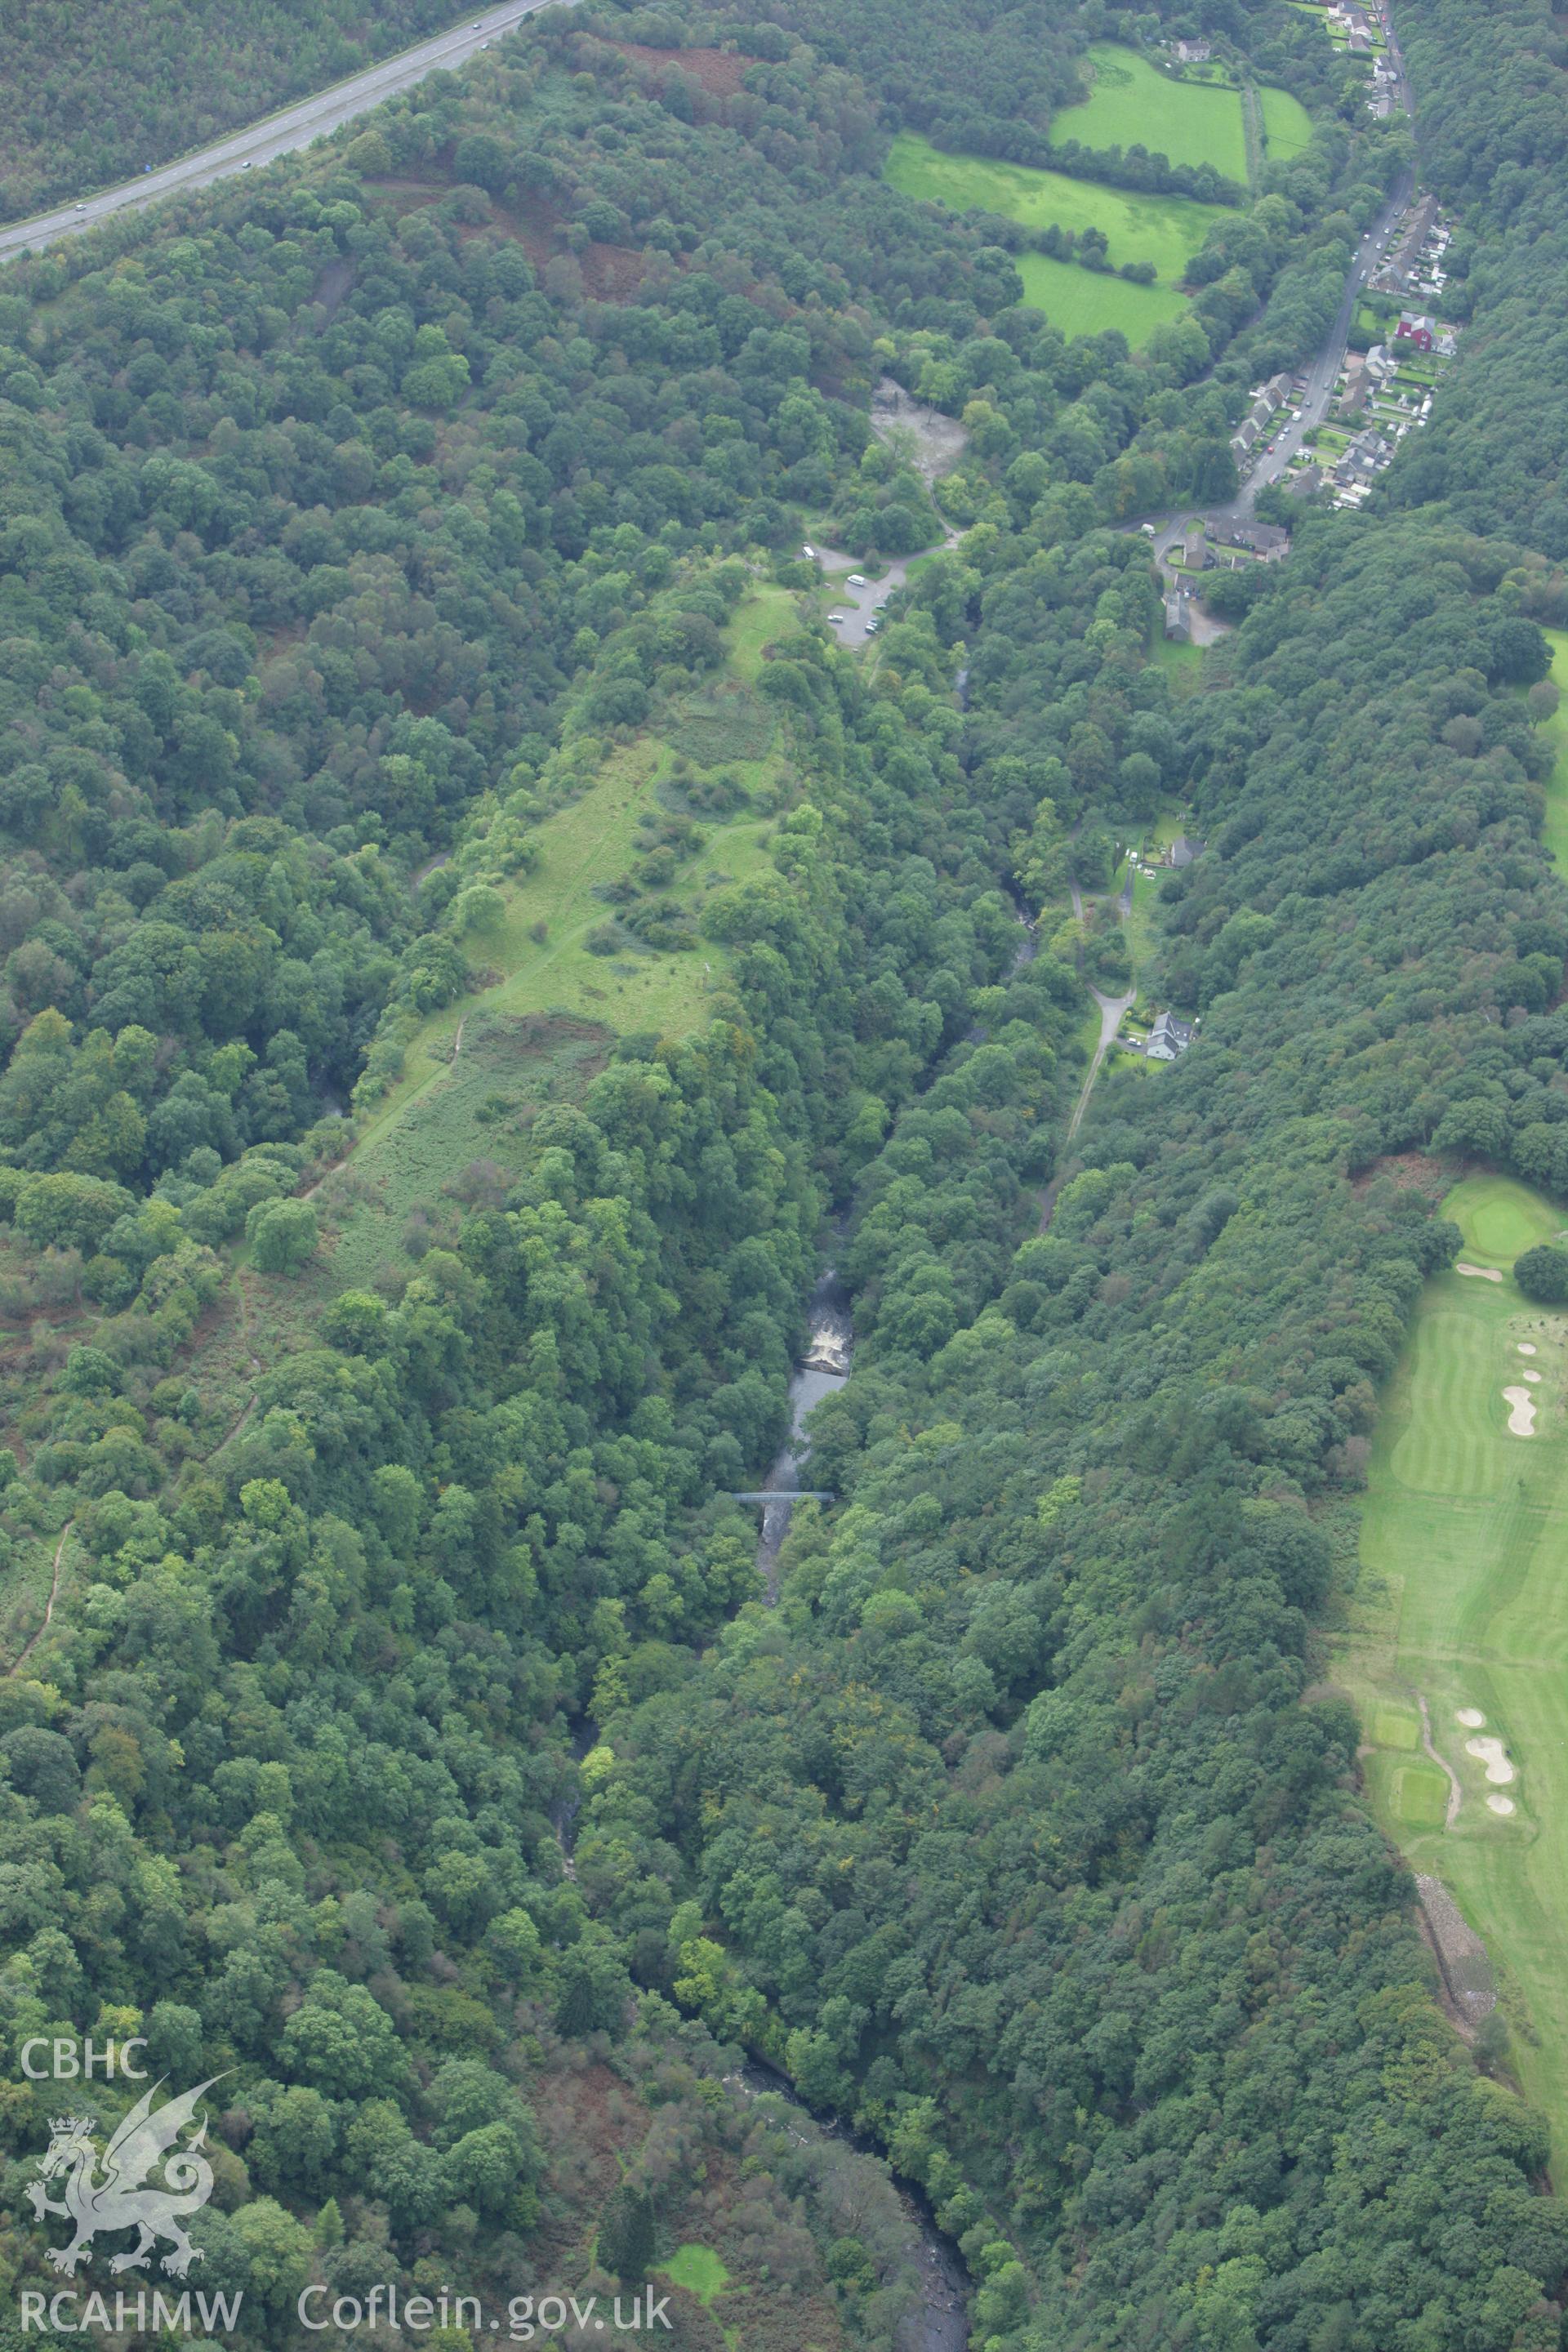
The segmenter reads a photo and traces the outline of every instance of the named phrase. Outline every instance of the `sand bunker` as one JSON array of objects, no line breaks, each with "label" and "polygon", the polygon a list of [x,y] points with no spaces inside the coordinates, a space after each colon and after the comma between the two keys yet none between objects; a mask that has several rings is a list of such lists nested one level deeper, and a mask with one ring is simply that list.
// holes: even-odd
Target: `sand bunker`
[{"label": "sand bunker", "polygon": [[1484,1726],[1486,1718],[1482,1712],[1474,1708],[1467,1707],[1457,1710],[1456,1720],[1460,1726],[1472,1730],[1479,1730]]},{"label": "sand bunker", "polygon": [[1499,1786],[1505,1786],[1512,1782],[1516,1776],[1514,1769],[1505,1754],[1502,1742],[1498,1738],[1471,1738],[1466,1744],[1466,1752],[1484,1765],[1487,1781]]},{"label": "sand bunker", "polygon": [[1522,1342],[1518,1344],[1517,1351],[1521,1354],[1529,1357],[1533,1357],[1539,1352],[1535,1343]]},{"label": "sand bunker", "polygon": [[1503,1399],[1510,1406],[1509,1427],[1511,1433],[1525,1437],[1534,1435],[1535,1402],[1528,1389],[1522,1386],[1510,1386],[1503,1389]]},{"label": "sand bunker", "polygon": [[1540,1372],[1531,1369],[1526,1369],[1523,1372],[1522,1377],[1525,1382],[1531,1385],[1540,1383],[1543,1377]]},{"label": "sand bunker", "polygon": [[1500,1816],[1511,1816],[1515,1811],[1514,1801],[1506,1796],[1494,1794],[1488,1797],[1487,1801],[1489,1810]]},{"label": "sand bunker", "polygon": [[1464,1262],[1457,1262],[1455,1271],[1460,1276],[1475,1277],[1500,1283],[1503,1277],[1500,1270],[1484,1268]]}]

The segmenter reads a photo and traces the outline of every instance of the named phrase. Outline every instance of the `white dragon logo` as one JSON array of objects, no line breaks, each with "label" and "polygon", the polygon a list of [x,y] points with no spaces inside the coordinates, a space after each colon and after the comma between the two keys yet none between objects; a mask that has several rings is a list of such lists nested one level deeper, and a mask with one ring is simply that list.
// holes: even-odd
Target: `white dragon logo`
[{"label": "white dragon logo", "polygon": [[[119,2124],[100,2158],[93,2135],[97,2118],[73,2115],[51,2119],[51,2141],[26,2194],[37,2220],[52,2214],[73,2221],[76,2234],[70,2245],[46,2250],[47,2262],[68,2276],[90,2258],[93,2237],[135,2228],[140,2237],[132,2251],[110,2258],[111,2274],[145,2267],[159,2239],[170,2241],[173,2249],[162,2261],[163,2271],[182,2278],[203,2251],[192,2244],[179,2219],[204,2208],[214,2186],[212,2167],[199,2151],[205,2142],[206,2116],[184,2146],[176,2146],[177,2136],[194,2118],[198,2103],[218,2076],[152,2111],[152,2102],[162,2083],[154,2084]],[[50,2200],[45,2184],[63,2178],[63,2199]],[[161,2164],[163,2185],[143,2185]]]}]

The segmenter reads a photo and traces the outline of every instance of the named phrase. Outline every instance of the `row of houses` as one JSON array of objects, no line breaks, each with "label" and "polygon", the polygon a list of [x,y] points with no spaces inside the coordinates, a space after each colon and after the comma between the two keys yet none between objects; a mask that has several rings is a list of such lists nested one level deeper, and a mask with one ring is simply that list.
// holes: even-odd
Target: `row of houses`
[{"label": "row of houses", "polygon": [[1231,439],[1231,450],[1239,468],[1249,457],[1256,445],[1267,433],[1280,409],[1289,399],[1293,386],[1291,377],[1282,373],[1275,376],[1254,395],[1252,406]]},{"label": "row of houses", "polygon": [[1369,110],[1379,120],[1386,120],[1392,115],[1398,98],[1399,77],[1396,69],[1384,57],[1373,57],[1369,93],[1366,102]]},{"label": "row of houses", "polygon": [[1424,195],[1406,215],[1400,236],[1369,282],[1373,289],[1405,299],[1415,292],[1437,293],[1447,279],[1442,261],[1450,237],[1435,196]]},{"label": "row of houses", "polygon": [[[1434,404],[1433,386],[1402,374],[1401,362],[1384,346],[1376,345],[1364,354],[1348,353],[1337,400],[1337,415],[1342,422],[1359,423],[1359,427],[1331,467],[1310,467],[1302,479],[1307,488],[1329,488],[1337,506],[1357,506],[1364,501],[1377,475],[1391,462],[1402,439],[1426,422]],[[1420,349],[1446,358],[1457,348],[1458,331],[1423,314],[1401,313],[1399,334]]]}]

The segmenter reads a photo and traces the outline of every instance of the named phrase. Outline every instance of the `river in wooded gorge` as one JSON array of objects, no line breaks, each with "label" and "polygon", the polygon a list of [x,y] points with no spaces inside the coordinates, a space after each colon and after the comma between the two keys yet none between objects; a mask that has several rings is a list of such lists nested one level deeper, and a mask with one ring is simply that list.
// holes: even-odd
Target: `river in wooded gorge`
[{"label": "river in wooded gorge", "polygon": [[[762,1526],[757,1556],[769,1607],[778,1601],[779,1551],[788,1532],[795,1499],[816,1491],[810,1485],[809,1436],[805,1423],[814,1408],[843,1386],[851,1370],[854,1336],[849,1303],[833,1265],[826,1268],[814,1286],[807,1310],[808,1346],[789,1383],[790,1430],[764,1481]],[[937,2227],[923,2194],[897,2175],[889,2173],[914,2236],[921,2297],[898,2328],[899,2352],[963,2352],[969,2339],[966,2315],[969,2278],[955,2246]],[[807,2116],[787,2075],[752,2056],[728,2083],[744,2097],[772,2095]],[[812,2126],[887,2163],[877,2145],[840,2122],[809,2116]]]},{"label": "river in wooded gorge", "polygon": [[795,1501],[801,1496],[809,1447],[805,1424],[809,1412],[820,1402],[845,1384],[851,1364],[853,1333],[847,1301],[831,1265],[818,1278],[808,1303],[808,1348],[791,1379],[788,1390],[790,1430],[765,1479],[763,1491],[776,1498],[763,1502],[757,1561],[763,1577],[767,1604],[772,1607],[777,1599],[778,1554],[790,1525]]},{"label": "river in wooded gorge", "polygon": [[[759,1493],[765,1495],[757,1557],[769,1607],[777,1601],[779,1555],[797,1498],[810,1492],[807,1417],[816,1406],[844,1385],[850,1372],[854,1338],[849,1302],[831,1265],[819,1276],[807,1306],[807,1347],[788,1384],[789,1432]],[[955,2246],[938,2228],[922,2192],[887,2168],[911,2231],[911,2258],[921,2280],[920,2294],[897,2329],[899,2352],[964,2352],[969,2341],[967,2320],[968,2274]],[[816,2116],[800,2102],[787,2075],[763,2061],[748,2056],[737,2074],[724,2078],[735,2095],[750,2100],[767,2095],[785,2104],[800,2117],[802,2137],[807,2130],[838,2139],[887,2165],[878,2146],[843,2123]],[[552,1816],[566,1873],[574,1877],[574,1850],[579,1798],[560,1800]],[[595,1726],[582,1723],[573,1748],[578,1760],[596,1740]]]}]

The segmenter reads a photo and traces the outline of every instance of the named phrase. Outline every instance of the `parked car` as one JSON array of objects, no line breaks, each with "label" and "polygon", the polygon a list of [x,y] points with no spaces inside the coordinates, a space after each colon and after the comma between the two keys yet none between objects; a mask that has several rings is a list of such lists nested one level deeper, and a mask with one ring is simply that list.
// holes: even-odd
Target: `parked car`
[{"label": "parked car", "polygon": [[857,572],[853,572],[847,576],[847,584],[856,587],[862,587],[868,584],[866,577]]}]

